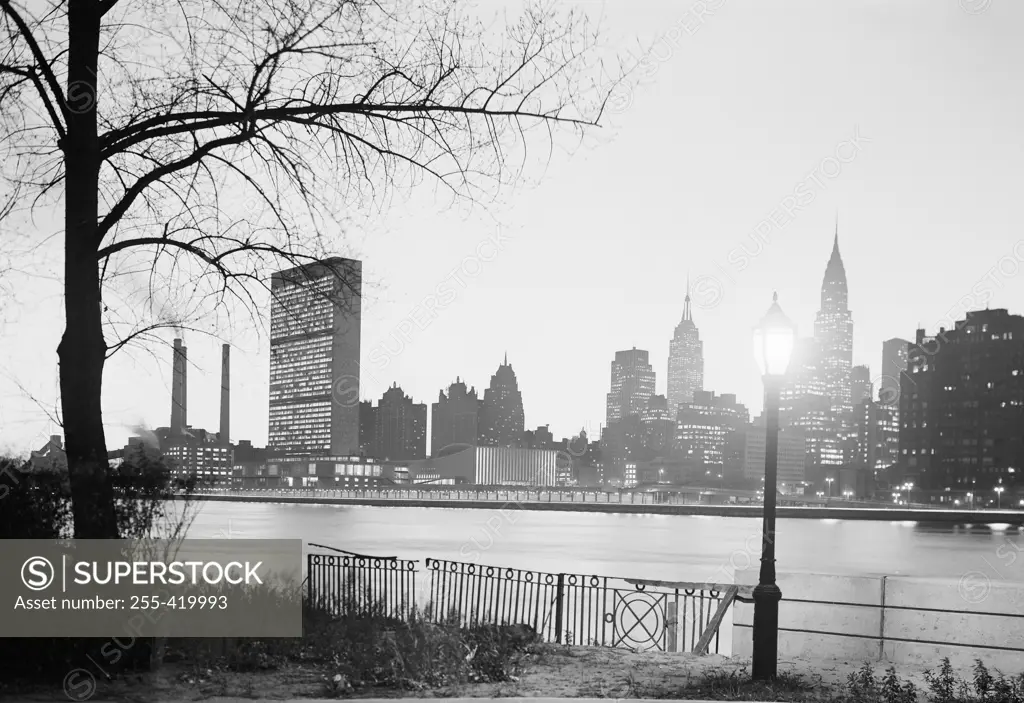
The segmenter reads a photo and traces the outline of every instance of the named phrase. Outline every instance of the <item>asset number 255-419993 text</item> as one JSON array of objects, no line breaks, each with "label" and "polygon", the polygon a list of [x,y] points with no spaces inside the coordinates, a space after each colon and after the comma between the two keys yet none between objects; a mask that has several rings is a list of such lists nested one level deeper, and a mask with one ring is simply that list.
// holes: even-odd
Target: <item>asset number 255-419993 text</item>
[{"label": "asset number 255-419993 text", "polygon": [[187,610],[196,609],[219,610],[227,609],[227,596],[220,596],[169,596],[162,598],[158,596],[131,596],[130,609],[135,610],[145,610],[162,608]]}]

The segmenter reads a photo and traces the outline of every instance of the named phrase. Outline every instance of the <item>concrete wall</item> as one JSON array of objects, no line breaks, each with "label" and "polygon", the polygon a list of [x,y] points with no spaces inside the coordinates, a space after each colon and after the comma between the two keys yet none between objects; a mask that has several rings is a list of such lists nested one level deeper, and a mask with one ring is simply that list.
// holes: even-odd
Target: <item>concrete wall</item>
[{"label": "concrete wall", "polygon": [[[969,574],[959,580],[916,579],[897,577],[850,577],[807,574],[779,574],[777,581],[784,596],[779,609],[779,659],[800,658],[854,661],[886,661],[932,668],[945,656],[957,667],[970,667],[976,658],[1011,675],[1024,671],[1024,588],[1017,584],[991,582],[980,574],[972,581]],[[733,656],[751,656],[753,604],[736,603],[734,617]],[[757,570],[737,571],[736,583],[757,584]]]}]

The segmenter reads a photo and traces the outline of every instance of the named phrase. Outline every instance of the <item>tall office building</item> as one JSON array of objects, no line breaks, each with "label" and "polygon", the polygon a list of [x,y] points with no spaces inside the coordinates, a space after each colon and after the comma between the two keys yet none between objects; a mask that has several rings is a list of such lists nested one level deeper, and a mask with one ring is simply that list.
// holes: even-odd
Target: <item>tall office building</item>
[{"label": "tall office building", "polygon": [[467,389],[467,384],[457,377],[456,381],[449,386],[447,395],[444,390],[439,391],[438,401],[432,405],[431,418],[431,455],[435,457],[448,448],[464,449],[477,444],[479,434],[478,429],[479,401],[475,387]]},{"label": "tall office building", "polygon": [[607,396],[606,421],[608,425],[631,415],[641,415],[646,408],[650,398],[655,392],[655,373],[649,362],[649,353],[645,350],[639,350],[634,347],[632,350],[618,351],[611,365],[611,388]]},{"label": "tall office building", "polygon": [[273,456],[288,457],[357,455],[359,450],[359,375],[361,308],[361,261],[335,257],[320,262],[275,273],[271,283],[270,390],[268,453]]},{"label": "tall office building", "polygon": [[1020,485],[1024,468],[1024,329],[1024,316],[1010,315],[1004,308],[965,313],[966,317],[950,330],[941,329],[936,337],[927,336],[924,329],[917,330],[916,342],[909,348],[908,369],[900,389],[899,480],[909,477],[928,499],[964,498],[966,492],[973,492],[974,504],[996,503],[994,489],[1002,486],[1008,495],[1003,497],[1003,505]]},{"label": "tall office building", "polygon": [[404,461],[426,459],[426,404],[417,404],[394,383],[382,396],[374,413],[374,440],[370,451],[371,456],[381,461]]},{"label": "tall office building", "polygon": [[673,338],[670,340],[667,375],[667,398],[670,415],[674,418],[680,404],[693,401],[694,392],[703,390],[703,345],[697,328],[692,319],[689,289],[686,294],[682,318],[676,327]]},{"label": "tall office building", "polygon": [[514,370],[508,362],[506,353],[505,359],[491,379],[489,387],[485,390],[478,418],[478,444],[485,446],[500,446],[511,447],[521,440],[525,428],[524,409],[522,397]]},{"label": "tall office building", "polygon": [[375,456],[376,429],[377,413],[378,408],[373,406],[372,401],[361,401],[359,405],[359,451],[360,455],[370,457]]},{"label": "tall office building", "polygon": [[172,372],[172,402],[170,428],[171,434],[178,435],[183,434],[187,426],[187,349],[183,344],[183,340],[174,338],[173,345]]},{"label": "tall office building", "polygon": [[879,401],[898,408],[898,400],[901,380],[907,370],[909,341],[899,338],[884,340],[882,350],[882,377],[880,381],[879,396]]},{"label": "tall office building", "polygon": [[[806,440],[803,430],[795,427],[780,429],[777,442],[776,477],[779,492],[783,494],[798,494],[802,492],[805,475]],[[749,479],[764,479],[767,442],[766,420],[762,414],[747,426],[743,435],[743,477]]]},{"label": "tall office building", "polygon": [[854,469],[870,472],[871,476],[881,482],[888,478],[887,470],[898,460],[898,428],[896,420],[896,409],[892,406],[872,399],[863,401],[854,409],[854,438],[856,446],[851,464]]},{"label": "tall office building", "polygon": [[865,365],[858,365],[851,368],[851,397],[854,408],[858,406],[864,401],[873,399],[873,385],[871,377],[870,368]]},{"label": "tall office building", "polygon": [[693,402],[681,404],[678,412],[675,442],[675,453],[678,458],[688,458],[700,463],[705,480],[735,478],[743,472],[742,455],[745,429],[750,420],[748,408],[738,402],[735,394],[715,395],[714,391],[696,391]]},{"label": "tall office building", "polygon": [[641,414],[641,422],[643,429],[643,442],[644,448],[649,455],[644,458],[668,458],[671,454],[674,442],[676,423],[675,417],[678,412],[678,407],[674,412],[670,411],[669,405],[665,396],[659,395],[652,395],[649,399],[647,406]]},{"label": "tall office building", "polygon": [[810,480],[816,480],[823,466],[841,465],[843,459],[840,443],[838,424],[835,420],[822,371],[822,357],[818,342],[813,338],[797,339],[786,379],[780,394],[780,426],[798,428],[803,431],[807,447],[806,474]]},{"label": "tall office building", "polygon": [[834,416],[839,419],[849,417],[852,412],[851,368],[852,364],[853,328],[852,316],[848,308],[848,289],[845,269],[839,250],[837,225],[832,253],[827,265],[822,284],[820,298],[820,308],[814,323],[814,336],[818,343],[821,355],[821,374]]}]

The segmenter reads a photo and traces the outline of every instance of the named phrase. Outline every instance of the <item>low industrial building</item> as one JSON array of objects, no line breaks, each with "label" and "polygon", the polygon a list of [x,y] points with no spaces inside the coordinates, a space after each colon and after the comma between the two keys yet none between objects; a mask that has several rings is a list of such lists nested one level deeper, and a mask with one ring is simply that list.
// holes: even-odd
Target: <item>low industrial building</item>
[{"label": "low industrial building", "polygon": [[497,486],[534,486],[549,487],[558,485],[559,469],[559,451],[510,447],[475,447],[471,446],[449,454],[420,461],[404,462],[400,467],[408,470],[409,481],[413,483],[466,484]]}]

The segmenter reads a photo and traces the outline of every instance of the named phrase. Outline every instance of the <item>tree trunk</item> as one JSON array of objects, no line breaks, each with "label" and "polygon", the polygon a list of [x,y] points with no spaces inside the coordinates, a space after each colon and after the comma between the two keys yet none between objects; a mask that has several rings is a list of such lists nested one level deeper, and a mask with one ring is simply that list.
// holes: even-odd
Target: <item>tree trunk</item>
[{"label": "tree trunk", "polygon": [[96,106],[97,70],[101,5],[95,0],[69,0],[69,64],[66,113],[67,135],[62,147],[65,160],[65,295],[66,327],[58,349],[65,443],[72,497],[75,537],[96,539],[117,538],[118,534],[101,411],[102,375],[106,351],[102,330],[100,283],[97,256],[99,153]]}]

